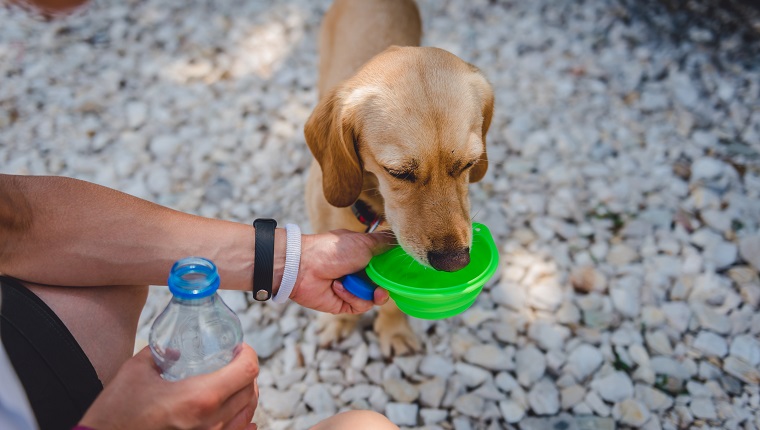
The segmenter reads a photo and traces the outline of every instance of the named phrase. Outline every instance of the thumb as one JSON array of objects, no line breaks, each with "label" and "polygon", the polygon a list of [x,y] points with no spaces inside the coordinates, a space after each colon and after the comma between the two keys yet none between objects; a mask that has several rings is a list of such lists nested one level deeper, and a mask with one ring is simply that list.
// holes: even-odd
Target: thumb
[{"label": "thumb", "polygon": [[149,362],[152,363],[154,362],[152,354],[149,346],[145,346],[145,347],[135,354],[135,355],[131,358],[137,362],[141,362],[145,363]]},{"label": "thumb", "polygon": [[370,233],[365,234],[371,241],[371,248],[373,255],[378,255],[384,253],[392,248],[397,245],[397,241],[391,230],[378,232]]}]

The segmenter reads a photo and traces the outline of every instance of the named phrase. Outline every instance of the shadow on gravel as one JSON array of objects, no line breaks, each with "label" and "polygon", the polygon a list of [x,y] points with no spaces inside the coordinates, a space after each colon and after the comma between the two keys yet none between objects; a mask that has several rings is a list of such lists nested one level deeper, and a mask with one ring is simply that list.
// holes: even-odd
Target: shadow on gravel
[{"label": "shadow on gravel", "polygon": [[760,3],[756,0],[617,0],[629,15],[625,18],[640,21],[653,31],[649,36],[655,42],[670,42],[676,45],[698,45],[716,57],[753,69],[760,68]]}]

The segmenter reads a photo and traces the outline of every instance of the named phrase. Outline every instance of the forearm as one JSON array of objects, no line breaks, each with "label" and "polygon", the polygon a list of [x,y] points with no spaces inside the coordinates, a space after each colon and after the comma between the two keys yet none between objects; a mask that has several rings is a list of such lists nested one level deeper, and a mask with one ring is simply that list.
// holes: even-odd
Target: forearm
[{"label": "forearm", "polygon": [[[72,286],[165,284],[169,270],[174,261],[187,256],[200,256],[213,260],[219,269],[223,288],[251,290],[254,256],[254,230],[250,225],[211,219],[182,213],[111,189],[86,182],[63,177],[29,177],[0,175],[0,214],[0,273],[35,283]],[[284,260],[284,232],[279,228],[276,235],[274,284],[279,286]]]}]

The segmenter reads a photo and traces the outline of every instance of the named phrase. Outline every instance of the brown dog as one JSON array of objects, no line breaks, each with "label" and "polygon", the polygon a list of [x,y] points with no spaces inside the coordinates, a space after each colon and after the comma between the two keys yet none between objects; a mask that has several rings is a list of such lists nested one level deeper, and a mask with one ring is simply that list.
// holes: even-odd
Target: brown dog
[{"label": "brown dog", "polygon": [[[491,120],[494,100],[491,86],[477,68],[441,49],[420,47],[421,25],[418,9],[413,0],[336,0],[324,17],[321,30],[320,51],[319,102],[305,126],[305,138],[314,157],[306,189],[307,206],[313,229],[318,232],[341,228],[364,232],[367,227],[354,212],[383,216],[403,248],[419,262],[439,270],[454,271],[467,266],[472,236],[467,183],[481,180],[487,169],[486,134]],[[401,354],[420,347],[404,316],[392,302],[380,308],[374,327],[384,355]],[[347,335],[356,326],[357,316],[321,316],[321,342],[325,344]]]}]

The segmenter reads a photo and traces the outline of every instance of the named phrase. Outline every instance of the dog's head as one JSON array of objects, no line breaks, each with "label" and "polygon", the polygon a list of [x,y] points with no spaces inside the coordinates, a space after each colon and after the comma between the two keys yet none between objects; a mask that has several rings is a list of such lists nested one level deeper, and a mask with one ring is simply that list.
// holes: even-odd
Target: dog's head
[{"label": "dog's head", "polygon": [[494,100],[491,86],[477,68],[439,48],[391,47],[371,60],[356,74],[323,97],[305,125],[306,141],[322,170],[324,195],[329,203],[338,207],[351,206],[359,196],[367,175],[373,176],[368,182],[377,184],[384,201],[384,214],[402,247],[421,263],[440,270],[453,271],[468,265],[471,229],[468,183],[480,181],[487,171],[486,136],[492,116]]}]

